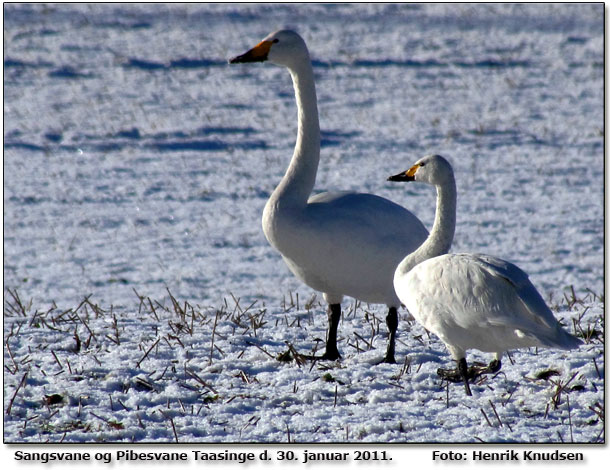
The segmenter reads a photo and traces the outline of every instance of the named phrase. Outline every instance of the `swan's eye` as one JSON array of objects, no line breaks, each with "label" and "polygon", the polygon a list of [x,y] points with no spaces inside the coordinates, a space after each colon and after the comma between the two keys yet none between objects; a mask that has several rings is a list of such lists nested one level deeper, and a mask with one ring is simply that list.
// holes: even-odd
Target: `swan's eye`
[{"label": "swan's eye", "polygon": [[271,42],[276,43],[280,42],[278,41],[280,40],[276,38]]}]

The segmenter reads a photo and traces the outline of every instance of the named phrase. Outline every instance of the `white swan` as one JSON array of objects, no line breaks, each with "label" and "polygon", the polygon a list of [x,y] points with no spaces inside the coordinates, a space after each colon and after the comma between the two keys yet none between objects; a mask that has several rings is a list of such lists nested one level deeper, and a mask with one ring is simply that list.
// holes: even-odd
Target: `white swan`
[{"label": "white swan", "polygon": [[[512,263],[490,256],[474,254],[446,254],[454,235],[456,212],[456,187],[452,167],[446,159],[435,154],[421,159],[407,171],[388,178],[392,181],[417,181],[437,186],[437,207],[433,227],[427,240],[399,264],[394,275],[394,285],[398,296],[419,323],[440,337],[458,364],[455,370],[438,369],[439,375],[451,381],[464,381],[467,395],[472,395],[468,381],[481,373],[494,373],[500,369],[502,353],[515,348],[541,346],[569,349],[578,347],[583,342],[563,329],[525,273]],[[495,359],[486,367],[468,369],[465,354],[469,348],[495,353]]]},{"label": "white swan", "polygon": [[337,329],[341,314],[341,302],[344,294],[365,302],[388,304],[389,310],[386,320],[390,334],[384,362],[395,362],[394,353],[395,338],[398,321],[397,308],[401,305],[392,285],[392,275],[399,262],[426,239],[427,231],[418,218],[402,207],[386,199],[374,195],[348,192],[324,193],[310,197],[315,182],[320,150],[320,134],[314,76],[308,50],[302,38],[294,31],[282,30],[270,35],[246,53],[230,60],[235,63],[267,61],[286,67],[292,76],[298,112],[298,132],[293,156],[286,173],[265,206],[262,220],[264,233],[270,244],[279,251],[291,271],[308,286],[322,292],[329,305],[329,326],[325,353],[321,358],[334,360],[340,358],[336,343]]}]

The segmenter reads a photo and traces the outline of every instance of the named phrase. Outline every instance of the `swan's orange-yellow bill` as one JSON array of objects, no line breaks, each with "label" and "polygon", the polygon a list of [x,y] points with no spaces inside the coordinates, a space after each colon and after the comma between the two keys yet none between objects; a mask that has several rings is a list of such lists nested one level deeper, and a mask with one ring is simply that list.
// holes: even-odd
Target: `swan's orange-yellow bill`
[{"label": "swan's orange-yellow bill", "polygon": [[259,43],[251,49],[245,53],[230,60],[230,63],[240,63],[255,62],[259,62],[267,60],[268,54],[273,42],[265,40]]}]

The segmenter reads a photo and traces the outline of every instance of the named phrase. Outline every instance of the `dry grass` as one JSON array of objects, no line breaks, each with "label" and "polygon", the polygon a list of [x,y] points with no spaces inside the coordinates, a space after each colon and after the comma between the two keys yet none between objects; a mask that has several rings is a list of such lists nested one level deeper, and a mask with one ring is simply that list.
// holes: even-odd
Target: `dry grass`
[{"label": "dry grass", "polygon": [[[50,308],[36,310],[30,301],[24,301],[16,290],[7,289],[5,296],[5,377],[7,400],[4,407],[7,419],[20,422],[22,439],[35,435],[37,442],[56,442],[76,440],[107,441],[118,435],[124,440],[141,441],[156,423],[165,423],[167,441],[181,442],[185,436],[181,416],[202,419],[218,407],[236,404],[252,399],[264,385],[250,368],[241,366],[223,381],[237,379],[243,386],[233,389],[220,386],[209,370],[222,374],[227,365],[258,352],[278,372],[283,367],[302,368],[304,378],[290,382],[291,394],[299,401],[299,394],[317,381],[327,384],[329,405],[338,412],[354,404],[348,397],[354,387],[367,387],[366,382],[354,383],[342,362],[305,361],[298,350],[314,353],[325,344],[313,322],[325,323],[325,306],[314,296],[303,302],[293,293],[284,298],[279,309],[272,312],[260,301],[244,302],[232,293],[217,307],[202,307],[177,298],[168,290],[163,302],[135,292],[137,314],[101,307],[88,295],[74,308],[62,309],[53,303]],[[601,426],[597,440],[602,439],[605,414],[602,389],[596,384],[603,383],[603,356],[592,355],[588,369],[595,371],[593,379],[577,370],[565,374],[561,363],[533,372],[519,381],[509,378],[510,363],[495,376],[481,376],[473,385],[492,392],[494,398],[479,402],[465,400],[462,388],[450,386],[437,380],[430,383],[430,399],[441,401],[448,412],[456,407],[477,410],[487,426],[506,437],[517,431],[521,420],[555,423],[559,420],[565,423],[565,431],[557,434],[558,441],[575,442],[582,426]],[[384,349],[387,337],[385,321],[366,305],[355,301],[344,309],[341,324],[354,320],[358,329],[340,328],[339,345],[346,357],[371,354]],[[402,319],[399,341],[409,353],[386,379],[380,371],[378,383],[399,395],[409,394],[428,366],[410,350],[437,351],[442,346],[433,336],[417,333],[422,331],[415,323]],[[558,310],[573,317],[572,328],[591,350],[604,350],[603,315],[588,316],[591,301],[599,301],[601,297],[589,292],[585,298],[577,298],[572,289],[560,304]],[[128,378],[113,378],[109,357],[118,350],[131,352],[124,365]],[[583,405],[576,411],[573,397],[584,391],[595,392],[600,398],[587,403],[584,409],[590,417],[588,423],[582,423]],[[262,416],[250,413],[242,419],[237,432],[240,437],[260,425]],[[539,412],[528,399],[531,387],[546,394],[548,401]],[[346,440],[366,439],[367,431],[346,425],[341,429]],[[106,399],[93,408],[93,384],[106,389]],[[290,354],[280,354],[281,343],[269,340],[271,331],[280,331]],[[299,430],[285,422],[285,441],[296,442]],[[145,398],[148,406],[134,405],[126,400],[129,391]],[[169,383],[184,391],[182,397],[163,393]],[[406,434],[415,428],[401,422],[397,429]],[[69,418],[58,419],[62,410],[70,408]],[[441,394],[433,399],[435,387]],[[19,441],[21,436],[11,436],[11,440]],[[39,383],[47,384],[41,393]],[[228,426],[223,420],[215,426]],[[292,358],[293,364],[282,365]]]}]

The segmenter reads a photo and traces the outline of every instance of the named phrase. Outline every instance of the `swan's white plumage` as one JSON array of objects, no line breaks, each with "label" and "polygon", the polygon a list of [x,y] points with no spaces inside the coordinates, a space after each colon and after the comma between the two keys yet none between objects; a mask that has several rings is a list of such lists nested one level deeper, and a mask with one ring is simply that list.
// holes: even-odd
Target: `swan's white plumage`
[{"label": "swan's white plumage", "polygon": [[455,214],[455,190],[450,200],[441,200],[441,195],[449,187],[455,186],[452,168],[446,160],[439,156],[427,156],[416,163],[409,172],[411,180],[424,182],[436,186],[439,197],[437,204],[437,216],[429,237],[418,249],[403,260],[395,272],[394,283],[397,294],[414,318],[427,329],[440,337],[456,360],[464,358],[467,350],[472,349],[495,353],[498,360],[506,350],[524,347],[541,346],[569,349],[577,347],[582,341],[563,330],[525,272],[510,262],[487,255],[469,254],[442,254],[446,249],[448,236],[453,237],[455,218],[439,216],[448,208]]},{"label": "swan's white plumage", "polygon": [[398,263],[425,240],[428,232],[416,216],[399,205],[377,196],[359,193],[323,193],[310,197],[315,181],[319,159],[320,135],[313,69],[307,48],[301,37],[293,31],[282,30],[270,35],[247,53],[232,60],[236,63],[265,60],[286,67],[292,76],[298,113],[298,132],[293,156],[284,176],[265,206],[262,223],[265,235],[271,245],[279,251],[290,269],[299,279],[314,289],[322,292],[329,305],[340,304],[344,294],[369,303],[385,303],[393,310],[401,305],[393,287],[393,272]]},{"label": "swan's white plumage", "polygon": [[[393,287],[393,271],[405,254],[416,249],[427,234],[413,215],[400,206],[375,195],[348,192],[344,193],[323,193],[310,198],[307,205],[301,210],[284,213],[264,228],[273,246],[278,249],[295,275],[312,288],[323,292],[328,303],[340,303],[343,294],[371,303],[382,303],[398,307],[399,302]],[[402,236],[414,232],[419,236],[400,241]],[[271,229],[273,222],[278,226]]]},{"label": "swan's white plumage", "polygon": [[563,348],[572,348],[580,343],[562,329],[524,272],[511,263],[492,257],[473,254],[446,254],[425,261],[417,265],[402,279],[397,280],[397,288],[408,310],[425,328],[439,336],[447,346],[455,359],[465,358],[465,352],[470,349],[496,353],[498,358],[507,350],[524,347],[541,346]]}]

